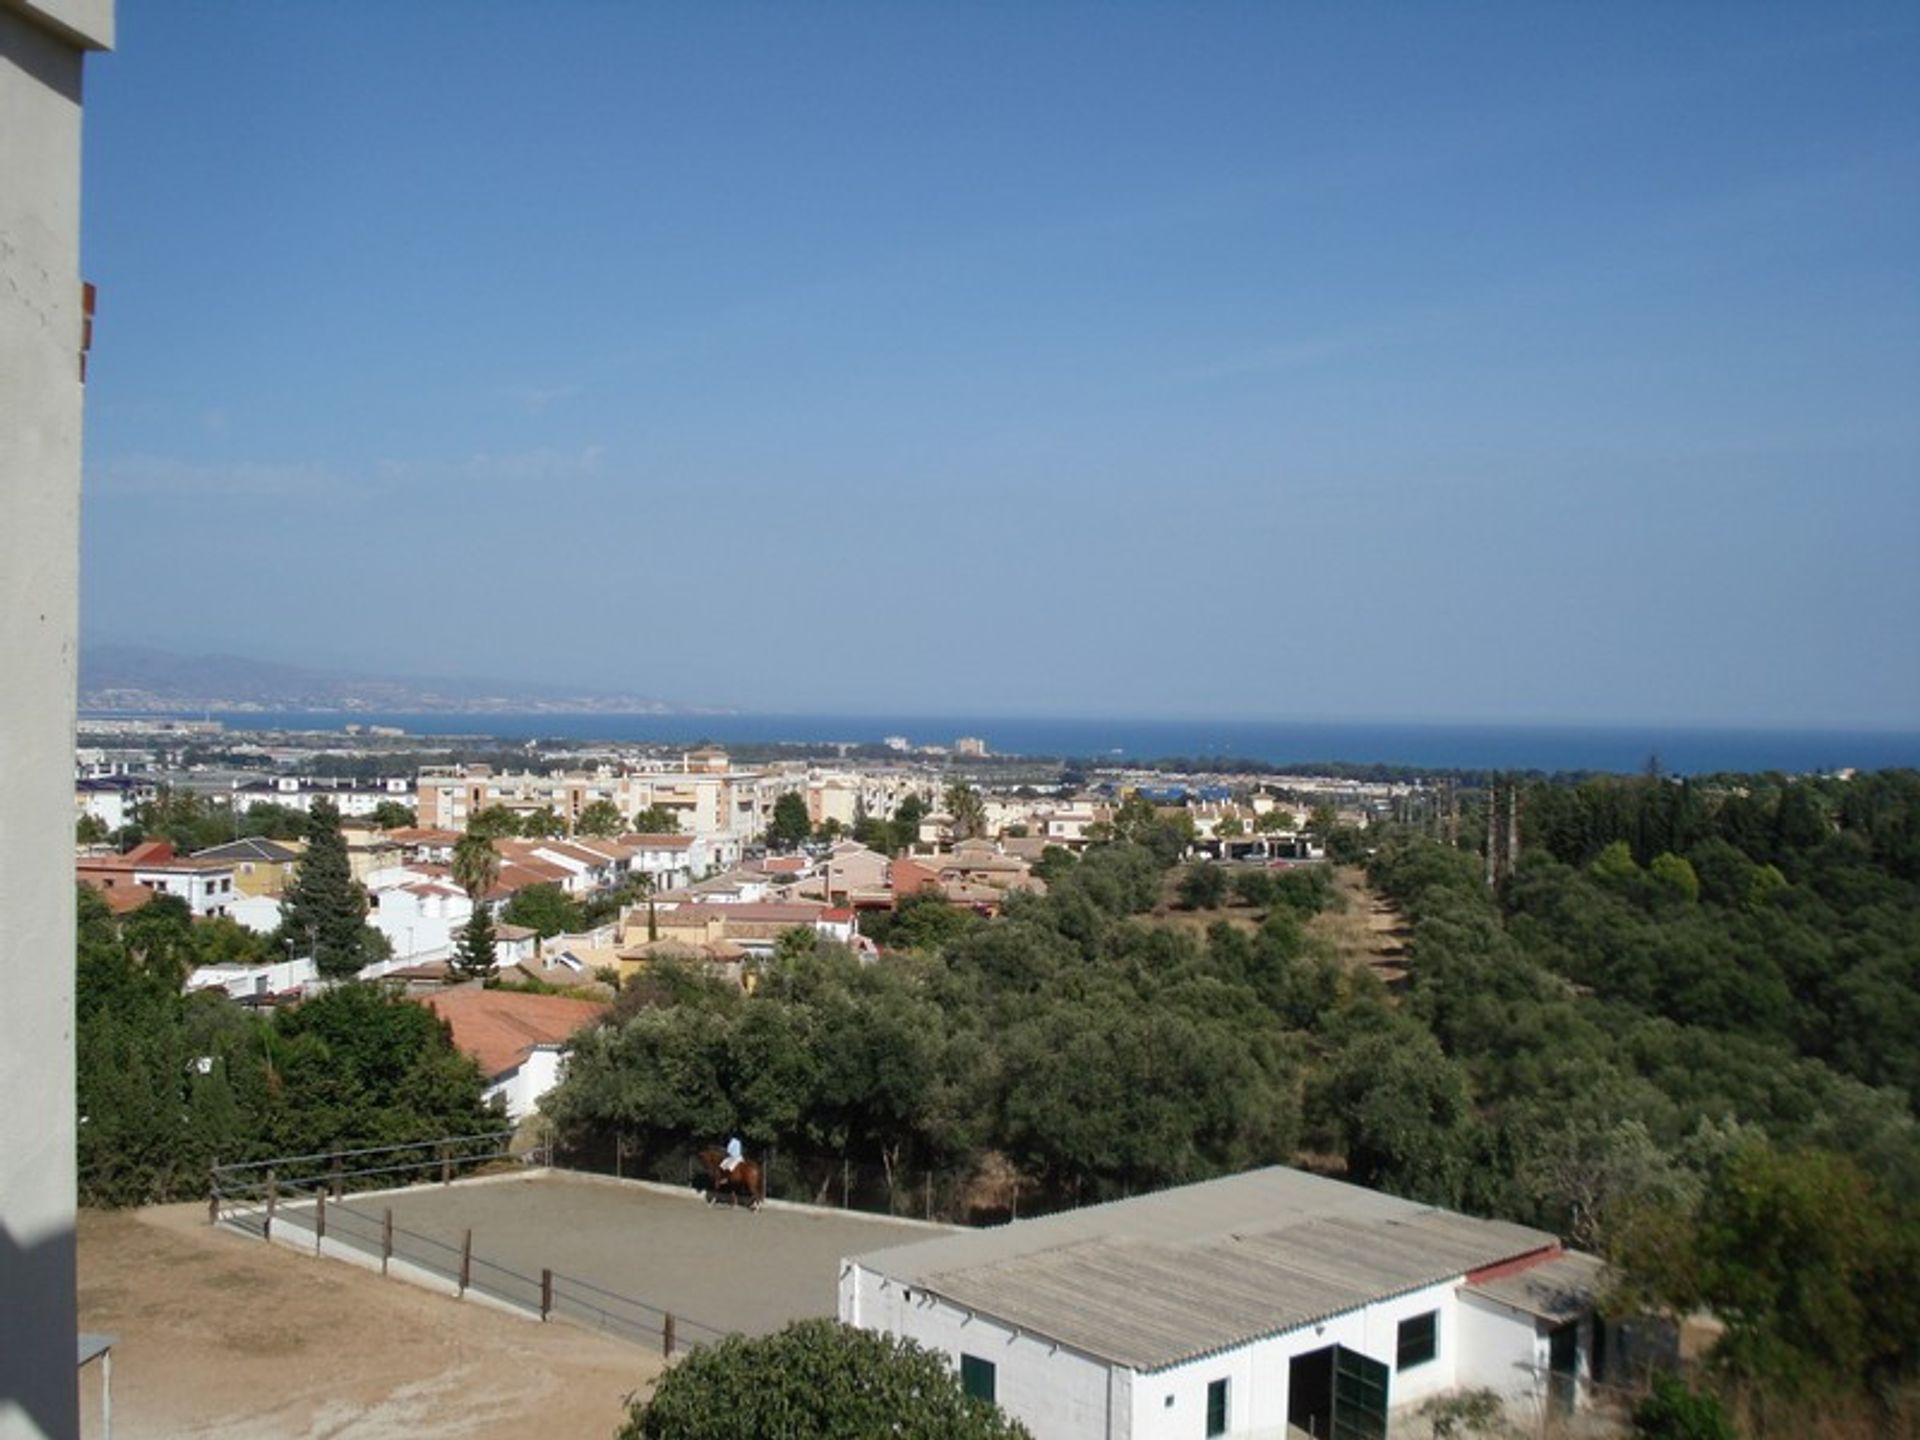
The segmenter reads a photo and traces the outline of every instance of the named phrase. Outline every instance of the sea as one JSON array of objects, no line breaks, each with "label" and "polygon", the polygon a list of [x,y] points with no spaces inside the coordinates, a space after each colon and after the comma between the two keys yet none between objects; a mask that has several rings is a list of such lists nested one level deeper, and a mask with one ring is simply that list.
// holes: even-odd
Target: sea
[{"label": "sea", "polygon": [[1115,764],[1172,758],[1239,759],[1286,767],[1329,761],[1441,769],[1639,773],[1655,762],[1664,773],[1779,772],[1791,774],[1920,766],[1920,730],[1714,728],[1616,725],[1601,726],[1310,721],[1205,720],[762,714],[413,714],[213,711],[207,716],[231,727],[340,731],[346,724],[391,726],[413,735],[491,736],[507,740],[616,741],[670,745],[810,744],[876,745],[898,736],[915,745],[951,746],[959,737],[978,737],[993,754],[1051,757]]}]

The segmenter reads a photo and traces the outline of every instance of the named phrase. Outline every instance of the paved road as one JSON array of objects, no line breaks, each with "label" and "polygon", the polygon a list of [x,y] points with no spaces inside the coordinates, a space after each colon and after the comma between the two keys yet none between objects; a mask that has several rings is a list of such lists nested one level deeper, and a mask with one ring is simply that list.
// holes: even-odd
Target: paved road
[{"label": "paved road", "polygon": [[[328,1236],[378,1254],[383,1211],[393,1210],[396,1255],[445,1274],[457,1272],[463,1233],[472,1229],[475,1287],[537,1309],[541,1268],[554,1270],[562,1311],[599,1306],[636,1340],[658,1337],[658,1310],[674,1314],[682,1342],[709,1339],[716,1332],[768,1333],[799,1317],[835,1315],[840,1261],[845,1256],[921,1239],[944,1228],[850,1212],[771,1205],[757,1212],[706,1203],[697,1195],[590,1177],[545,1173],[358,1197],[329,1205]],[[311,1211],[282,1206],[280,1224],[311,1225]],[[645,1302],[652,1310],[616,1305],[597,1289]]]}]

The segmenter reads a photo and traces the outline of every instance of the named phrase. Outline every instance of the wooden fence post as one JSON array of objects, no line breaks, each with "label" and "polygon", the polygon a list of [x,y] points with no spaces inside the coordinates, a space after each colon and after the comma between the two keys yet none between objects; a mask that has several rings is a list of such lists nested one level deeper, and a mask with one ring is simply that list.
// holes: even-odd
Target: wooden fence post
[{"label": "wooden fence post", "polygon": [[265,1182],[267,1189],[266,1207],[262,1230],[263,1240],[270,1240],[277,1195],[277,1185],[273,1168],[269,1167],[266,1172]]},{"label": "wooden fence post", "polygon": [[547,1321],[552,1311],[553,1293],[553,1271],[549,1268],[543,1268],[541,1274],[541,1291],[540,1314],[543,1322]]},{"label": "wooden fence post", "polygon": [[326,1209],[328,1198],[326,1190],[321,1190],[316,1193],[315,1229],[315,1253],[320,1255],[326,1231]]},{"label": "wooden fence post", "polygon": [[464,1231],[459,1279],[459,1294],[463,1297],[470,1283],[473,1232],[470,1228]]},{"label": "wooden fence post", "polygon": [[665,1358],[671,1359],[675,1345],[675,1323],[674,1316],[668,1311],[663,1317],[663,1354]]},{"label": "wooden fence post", "polygon": [[382,1275],[388,1274],[390,1261],[393,1253],[393,1213],[390,1207],[384,1212],[382,1250]]}]

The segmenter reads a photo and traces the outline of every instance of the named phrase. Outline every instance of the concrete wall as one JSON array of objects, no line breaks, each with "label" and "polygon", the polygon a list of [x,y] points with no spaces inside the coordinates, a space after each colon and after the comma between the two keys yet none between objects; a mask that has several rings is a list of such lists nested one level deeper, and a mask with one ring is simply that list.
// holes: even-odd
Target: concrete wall
[{"label": "concrete wall", "polygon": [[0,1114],[0,1407],[0,1437],[73,1435],[77,1430],[74,1198],[75,1190],[72,801],[82,398],[79,370],[83,328],[79,268],[82,47],[111,42],[109,0],[11,0],[0,4],[0,418],[0,643],[7,697],[0,711],[0,967],[0,1093],[35,1097]]}]

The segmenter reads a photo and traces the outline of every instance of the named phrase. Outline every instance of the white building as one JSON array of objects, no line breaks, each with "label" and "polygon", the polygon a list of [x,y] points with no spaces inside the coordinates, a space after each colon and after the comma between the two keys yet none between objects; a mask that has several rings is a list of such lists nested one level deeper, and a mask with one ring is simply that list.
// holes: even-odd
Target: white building
[{"label": "white building", "polygon": [[391,802],[412,808],[415,799],[413,781],[399,777],[365,780],[316,777],[279,776],[234,783],[229,804],[240,812],[255,804],[271,804],[308,813],[319,799],[331,800],[342,818],[371,817],[381,804]]},{"label": "white building", "polygon": [[472,920],[472,900],[455,884],[398,867],[375,872],[368,883],[370,908],[367,921],[385,936],[393,948],[393,960],[400,966],[447,958],[452,952],[454,936]]},{"label": "white building", "polygon": [[235,870],[230,862],[169,855],[163,857],[140,861],[129,867],[132,883],[149,888],[158,894],[174,896],[184,900],[195,919],[227,914],[230,907],[240,897],[235,888]]},{"label": "white building", "polygon": [[849,1324],[915,1340],[950,1357],[969,1391],[993,1399],[1041,1440],[1182,1440],[1213,1436],[1285,1438],[1290,1431],[1384,1437],[1394,1413],[1451,1390],[1489,1388],[1527,1412],[1570,1401],[1587,1370],[1598,1260],[1563,1250],[1549,1233],[1444,1211],[1286,1168],[1276,1167],[1175,1190],[854,1257],[842,1266],[838,1314]]},{"label": "white building", "polygon": [[215,988],[223,989],[231,998],[241,1001],[254,1000],[301,991],[318,981],[318,973],[312,957],[300,957],[258,966],[223,965],[198,968],[191,972],[183,988],[190,993]]},{"label": "white building", "polygon": [[158,794],[158,785],[150,779],[123,775],[84,777],[75,781],[75,804],[77,814],[91,817],[111,831],[116,831],[133,822],[135,807],[152,801]]}]

